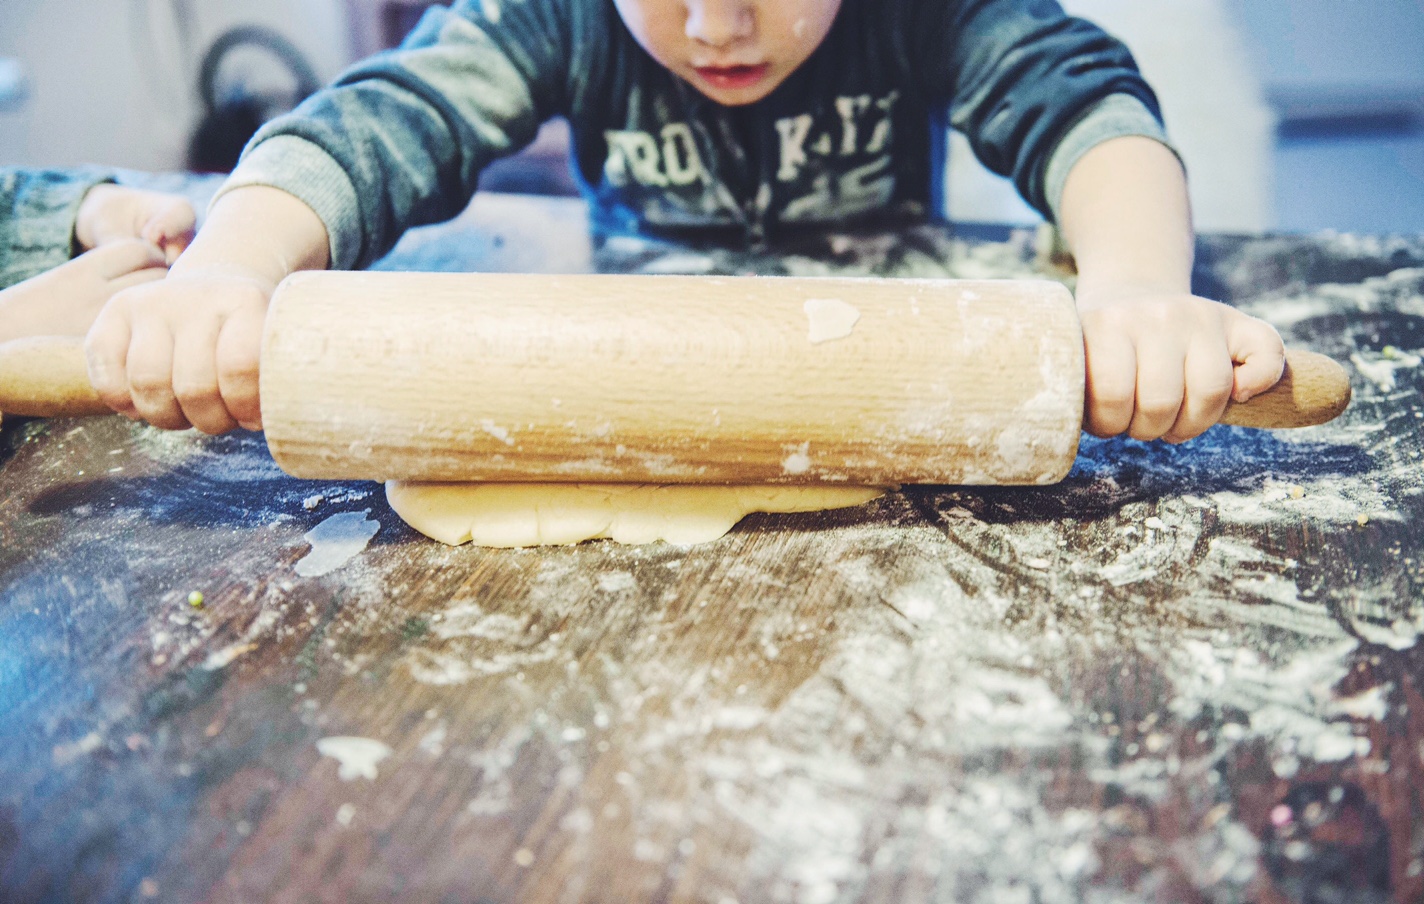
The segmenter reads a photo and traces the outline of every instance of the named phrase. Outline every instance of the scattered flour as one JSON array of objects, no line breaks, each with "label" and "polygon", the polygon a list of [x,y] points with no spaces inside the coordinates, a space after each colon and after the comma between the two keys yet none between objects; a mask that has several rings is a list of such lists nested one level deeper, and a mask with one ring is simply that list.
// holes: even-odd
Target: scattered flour
[{"label": "scattered flour", "polygon": [[1397,351],[1392,346],[1380,353],[1360,352],[1351,353],[1350,359],[1359,373],[1378,387],[1381,392],[1393,392],[1397,386],[1396,371],[1418,367],[1422,360],[1419,354]]},{"label": "scattered flour", "polygon": [[[844,594],[832,629],[775,606],[736,617],[758,659],[756,681],[729,688],[723,678],[753,668],[691,646],[670,647],[661,608],[618,597],[585,630],[635,639],[598,662],[579,661],[578,677],[507,734],[486,767],[494,777],[470,811],[500,815],[510,808],[512,758],[538,737],[564,751],[595,742],[610,724],[618,727],[617,819],[634,819],[629,845],[655,868],[692,835],[724,837],[733,822],[751,877],[742,877],[768,900],[815,904],[857,899],[868,887],[914,887],[933,900],[1128,902],[1183,878],[1212,900],[1247,900],[1258,882],[1261,843],[1235,812],[1225,777],[1239,761],[1263,756],[1281,779],[1305,767],[1376,755],[1358,721],[1383,718],[1390,704],[1388,684],[1343,698],[1336,691],[1365,640],[1401,650],[1424,631],[1424,603],[1401,603],[1397,586],[1352,587],[1353,610],[1312,589],[1320,564],[1295,560],[1269,545],[1273,527],[1308,525],[1317,545],[1361,526],[1395,531],[1408,521],[1402,490],[1417,483],[1418,462],[1387,453],[1403,434],[1348,416],[1339,423],[1290,434],[1221,428],[1185,447],[1087,439],[1069,481],[1049,489],[908,489],[887,504],[905,506],[903,518],[823,535],[815,551],[827,564],[824,594]],[[1013,244],[982,252],[937,236],[907,245],[839,235],[829,242],[836,259],[781,257],[780,266],[797,275],[1030,275],[1034,266]],[[520,669],[559,669],[590,640],[545,638],[480,607],[413,674],[422,680],[467,682]],[[1063,803],[1066,761],[1094,783],[1066,794],[1110,795],[1138,813],[1162,805],[1182,814],[1183,836],[1128,889],[1095,880],[1101,852],[1125,831],[1100,812]],[[523,604],[548,623],[578,624],[562,601],[591,579],[605,595],[624,570],[589,579],[568,561],[542,573]],[[611,803],[584,798],[561,823],[572,855],[596,856]],[[1300,294],[1270,309],[1295,324],[1339,308],[1343,289],[1322,303]],[[768,578],[764,568],[728,566],[724,576],[753,595]],[[744,258],[718,251],[695,263],[701,272],[737,272]],[[819,656],[788,689],[769,690],[782,670],[796,671],[809,644]],[[618,708],[587,715],[588,685]],[[1360,293],[1348,302],[1361,310],[1378,309],[1377,294]],[[1150,709],[1124,723],[1123,697]],[[1104,688],[1159,687],[1140,698]],[[614,254],[648,254],[630,242]]]},{"label": "scattered flour", "polygon": [[378,776],[378,765],[394,752],[389,746],[377,740],[361,737],[335,736],[320,739],[315,743],[320,754],[338,760],[338,777],[343,781],[350,781],[360,778],[375,780]]},{"label": "scattered flour", "polygon": [[[1053,488],[910,488],[886,498],[883,519],[779,541],[778,555],[816,555],[819,607],[769,605],[785,576],[762,559],[717,566],[728,608],[672,605],[684,588],[674,579],[658,600],[660,565],[678,572],[686,552],[585,547],[498,560],[523,581],[517,594],[498,580],[447,605],[429,633],[401,653],[400,665],[419,683],[444,686],[485,682],[501,691],[501,723],[468,759],[481,779],[465,810],[470,819],[502,820],[528,804],[520,780],[547,763],[569,802],[557,823],[570,900],[593,896],[587,865],[616,845],[656,878],[707,844],[726,843],[746,864],[736,889],[707,876],[706,898],[735,900],[750,887],[768,901],[822,904],[860,899],[871,888],[913,889],[928,901],[1129,903],[1167,887],[1211,901],[1247,900],[1260,889],[1261,844],[1236,805],[1244,763],[1261,763],[1280,780],[1328,763],[1380,766],[1368,723],[1389,715],[1394,685],[1340,692],[1353,664],[1411,648],[1424,633],[1424,602],[1411,598],[1404,566],[1354,561],[1350,586],[1340,580],[1338,544],[1378,531],[1377,549],[1408,531],[1421,503],[1407,491],[1419,483],[1417,424],[1374,423],[1371,382],[1341,422],[1290,434],[1221,428],[1184,447],[1086,439],[1070,479]],[[986,250],[914,231],[907,242],[833,236],[834,263],[783,256],[787,273],[1001,276],[1034,273],[1028,251],[1011,243]],[[1343,289],[1317,306],[1318,288],[1257,304],[1289,327],[1348,304],[1365,313],[1416,305],[1409,275],[1347,298]],[[1147,846],[1130,889],[1100,875],[1103,856],[1132,839]],[[667,269],[738,273],[748,258],[719,250]],[[1181,832],[1167,847],[1132,826],[1166,808]],[[649,244],[629,239],[604,249],[657,270]],[[421,750],[454,750],[446,735],[425,730]],[[1413,371],[1392,368],[1396,392],[1417,392]]]}]

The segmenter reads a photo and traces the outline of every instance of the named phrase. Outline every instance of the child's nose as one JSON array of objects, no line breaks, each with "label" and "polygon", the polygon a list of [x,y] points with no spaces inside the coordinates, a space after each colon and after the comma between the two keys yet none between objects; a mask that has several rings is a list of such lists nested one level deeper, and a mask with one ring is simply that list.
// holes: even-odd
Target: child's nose
[{"label": "child's nose", "polygon": [[725,47],[751,36],[755,29],[755,17],[751,4],[743,0],[689,0],[686,33],[689,38],[714,47]]}]

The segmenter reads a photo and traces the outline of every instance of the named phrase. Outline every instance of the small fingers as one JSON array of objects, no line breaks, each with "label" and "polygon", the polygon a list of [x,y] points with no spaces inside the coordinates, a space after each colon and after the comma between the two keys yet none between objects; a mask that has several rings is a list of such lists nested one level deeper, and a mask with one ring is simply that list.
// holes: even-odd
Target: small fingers
[{"label": "small fingers", "polygon": [[[259,430],[261,422],[257,371],[267,298],[247,280],[173,278],[123,290],[110,299],[89,331],[85,344],[91,382],[110,408],[165,429],[185,429],[193,425],[212,435],[242,426]],[[153,281],[152,274],[139,272],[124,279]],[[153,267],[153,274],[167,272]]]},{"label": "small fingers", "polygon": [[167,263],[172,264],[193,239],[197,217],[190,203],[185,199],[174,196],[159,202],[144,225],[141,234],[144,239],[163,249]]},{"label": "small fingers", "polygon": [[1178,419],[1184,401],[1185,383],[1182,351],[1166,344],[1147,348],[1139,347],[1135,407],[1128,432],[1132,438],[1145,441],[1161,438],[1169,432]]},{"label": "small fingers", "polygon": [[1281,378],[1285,364],[1285,350],[1280,335],[1270,324],[1232,309],[1228,309],[1225,326],[1228,353],[1236,364],[1232,397],[1239,404],[1273,387]]},{"label": "small fingers", "polygon": [[219,321],[205,319],[182,329],[175,338],[173,357],[172,381],[174,395],[187,421],[202,432],[214,435],[229,431],[238,426],[237,421],[231,416],[220,393],[215,356],[221,326]]},{"label": "small fingers", "polygon": [[1079,300],[1085,339],[1088,399],[1084,425],[1093,435],[1106,436],[1126,432],[1136,440],[1181,442],[1199,435],[1219,420],[1232,398],[1241,402],[1270,388],[1281,377],[1285,355],[1279,335],[1268,324],[1221,304],[1185,294],[1148,292],[1143,298],[1111,293]]},{"label": "small fingers", "polygon": [[126,307],[118,297],[103,309],[88,332],[84,343],[88,375],[91,384],[104,403],[117,412],[131,418],[140,417],[131,397],[127,373],[127,360],[131,337]]},{"label": "small fingers", "polygon": [[1085,426],[1089,433],[1101,437],[1117,435],[1127,430],[1134,414],[1137,359],[1133,343],[1126,337],[1116,332],[1104,336],[1094,337],[1085,343],[1086,363],[1086,401]]},{"label": "small fingers", "polygon": [[1169,442],[1179,443],[1194,438],[1207,430],[1219,420],[1230,399],[1233,387],[1233,363],[1224,344],[1218,341],[1198,340],[1189,348],[1184,366],[1185,382],[1185,396],[1176,421],[1163,438]]},{"label": "small fingers", "polygon": [[259,307],[238,312],[226,320],[217,341],[216,366],[218,385],[227,409],[240,426],[250,431],[262,429],[259,387],[260,350],[265,319],[265,308]]},{"label": "small fingers", "polygon": [[185,429],[191,426],[176,397],[173,389],[174,337],[164,320],[157,318],[146,318],[134,326],[127,357],[129,390],[135,407],[140,417],[157,427],[173,430]]}]

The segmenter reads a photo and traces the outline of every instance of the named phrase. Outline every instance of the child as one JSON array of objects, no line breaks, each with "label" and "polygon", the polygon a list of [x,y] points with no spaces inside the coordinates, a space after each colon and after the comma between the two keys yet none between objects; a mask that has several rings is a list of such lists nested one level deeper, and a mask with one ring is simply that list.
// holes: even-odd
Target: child
[{"label": "child", "polygon": [[838,223],[868,215],[924,214],[932,192],[935,123],[963,130],[986,165],[1013,178],[1024,198],[1058,223],[1076,257],[1088,365],[1085,425],[1095,434],[1186,440],[1216,423],[1229,399],[1243,400],[1272,386],[1284,368],[1281,341],[1269,325],[1189,293],[1193,241],[1183,170],[1163,136],[1153,95],[1122,45],[1046,0],[467,0],[428,13],[401,49],[358,65],[330,87],[258,134],[211,209],[209,221],[165,281],[116,295],[87,336],[91,380],[113,409],[166,428],[259,429],[258,356],[264,312],[277,282],[298,268],[361,267],[388,250],[406,227],[451,217],[467,203],[484,164],[529,142],[541,120],[561,113],[571,121],[578,174],[601,228],[732,230],[753,243],[789,225]]},{"label": "child", "polygon": [[113,185],[111,177],[96,170],[32,170],[0,168],[0,342],[36,335],[85,335],[102,306],[119,290],[161,278],[192,236],[196,216],[190,203],[181,197]]}]

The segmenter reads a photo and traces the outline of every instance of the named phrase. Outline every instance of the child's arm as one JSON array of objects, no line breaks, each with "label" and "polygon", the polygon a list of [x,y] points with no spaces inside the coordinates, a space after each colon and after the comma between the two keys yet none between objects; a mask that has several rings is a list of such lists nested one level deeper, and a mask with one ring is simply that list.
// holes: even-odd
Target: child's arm
[{"label": "child's arm", "polygon": [[1179,161],[1167,147],[1150,138],[1131,136],[1104,141],[1081,156],[1067,175],[1058,212],[1060,226],[1078,264],[1077,302],[1083,323],[1087,360],[1086,426],[1093,435],[1106,436],[1126,432],[1135,438],[1180,441],[1193,438],[1217,422],[1230,398],[1241,402],[1271,387],[1281,376],[1285,358],[1280,337],[1270,325],[1222,304],[1191,295],[1193,236],[1185,178]]},{"label": "child's arm", "polygon": [[322,221],[305,203],[279,189],[251,185],[233,190],[217,199],[202,230],[162,281],[121,291],[102,310],[85,340],[90,380],[103,400],[117,411],[167,429],[194,427],[215,435],[235,428],[260,429],[258,367],[263,324],[270,297],[283,277],[300,269],[324,269],[328,263],[328,237]]},{"label": "child's arm", "polygon": [[499,7],[463,0],[430,10],[399,51],[363,62],[293,112],[264,125],[218,196],[200,233],[162,282],[118,294],[100,315],[86,342],[91,382],[114,410],[172,430],[192,426],[209,433],[261,426],[257,370],[263,317],[277,282],[299,269],[364,267],[386,252],[408,227],[451,217],[466,205],[484,165],[532,140],[542,119],[563,109],[568,78],[592,45],[572,39],[568,21],[613,14],[583,0],[539,0]]}]

